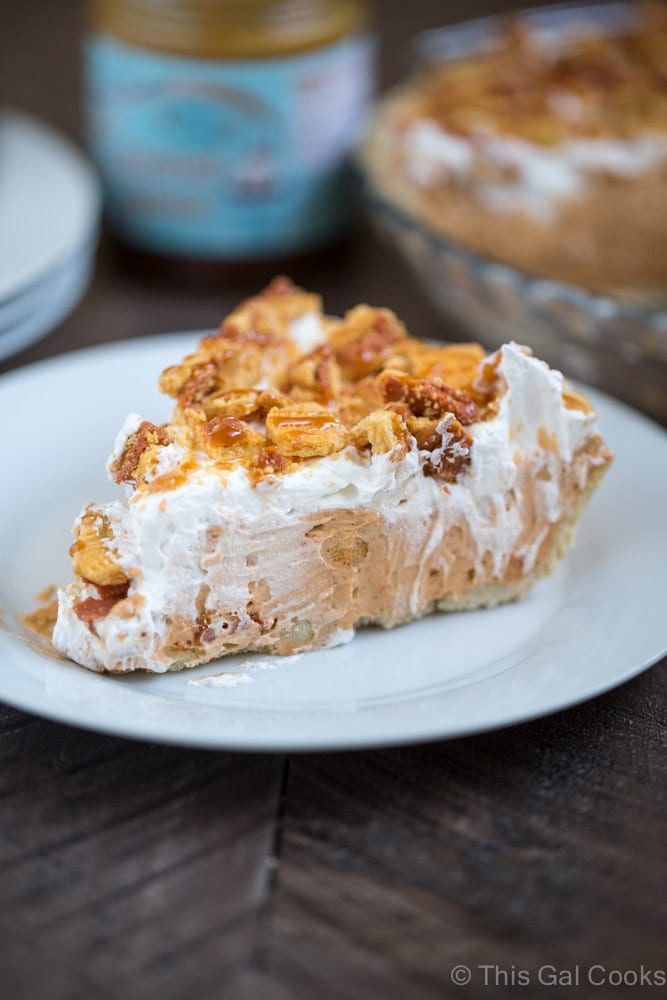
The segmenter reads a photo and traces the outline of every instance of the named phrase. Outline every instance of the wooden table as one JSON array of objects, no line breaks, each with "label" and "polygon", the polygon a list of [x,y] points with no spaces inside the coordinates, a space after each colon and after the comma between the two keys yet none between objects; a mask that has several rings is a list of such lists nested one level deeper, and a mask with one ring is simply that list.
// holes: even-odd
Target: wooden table
[{"label": "wooden table", "polygon": [[[212,998],[256,996],[282,1000],[507,996],[613,997],[661,994],[660,988],[610,986],[608,971],[665,968],[667,803],[666,781],[667,675],[663,665],[587,705],[499,733],[407,749],[283,757],[198,752],[101,737],[0,708],[0,993],[11,998]],[[79,3],[66,0],[0,0],[0,92],[5,100],[45,117],[75,137],[79,135]],[[3,366],[0,371],[85,344],[214,324],[241,293],[226,288],[207,292],[147,284],[121,272],[105,244],[94,285],[77,311],[53,335]],[[394,258],[364,233],[335,267],[320,265],[302,278],[321,290],[334,313],[362,299],[393,306],[419,334],[434,330],[438,320]],[[501,7],[501,3],[378,2],[384,45],[383,79],[393,80],[403,68],[402,41],[421,26]],[[460,964],[471,968],[469,985],[456,985],[453,971]],[[579,967],[580,986],[567,986]]]}]

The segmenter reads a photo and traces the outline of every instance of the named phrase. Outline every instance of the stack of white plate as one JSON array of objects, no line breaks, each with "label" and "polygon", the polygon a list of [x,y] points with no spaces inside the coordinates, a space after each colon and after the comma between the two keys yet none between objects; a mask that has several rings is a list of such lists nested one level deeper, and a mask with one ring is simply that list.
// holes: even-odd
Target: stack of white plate
[{"label": "stack of white plate", "polygon": [[22,349],[54,329],[75,306],[83,295],[91,278],[99,228],[101,196],[96,176],[82,155],[71,144],[49,128],[29,117],[16,113],[3,113],[0,117],[0,360]]}]

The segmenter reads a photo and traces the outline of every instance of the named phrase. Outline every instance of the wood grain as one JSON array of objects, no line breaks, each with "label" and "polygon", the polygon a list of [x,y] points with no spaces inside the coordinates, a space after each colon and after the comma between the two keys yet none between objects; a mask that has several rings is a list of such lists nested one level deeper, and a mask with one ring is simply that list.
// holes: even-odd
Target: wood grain
[{"label": "wood grain", "polygon": [[[505,996],[622,997],[618,987],[539,988],[534,973],[545,963],[564,969],[598,962],[621,970],[665,964],[667,674],[664,664],[603,698],[545,720],[485,736],[401,750],[293,757],[211,754],[131,742],[90,734],[0,708],[0,997],[69,1000],[124,997],[211,1000],[236,996],[282,1000],[343,1000]],[[147,282],[123,271],[105,239],[92,288],[76,311],[47,339],[0,365],[0,371],[81,346],[124,338],[213,326],[249,287],[206,290]],[[79,55],[82,4],[77,0],[0,0],[0,91],[5,101],[42,116],[74,138],[80,138]],[[332,313],[362,300],[393,306],[417,335],[449,334],[397,260],[364,228],[343,254],[295,273],[294,278],[321,290]],[[505,8],[504,1],[377,0],[384,82],[394,81],[408,62],[406,40],[419,28]],[[531,987],[481,987],[480,963],[530,971]],[[449,973],[456,963],[470,964],[474,978],[466,989],[452,986]]]},{"label": "wood grain", "polygon": [[195,996],[218,996],[241,979],[254,947],[258,914],[265,901],[270,878],[275,819],[280,804],[282,758],[186,751],[98,736],[2,709],[0,716],[0,982],[19,984],[27,997],[120,995],[178,997],[187,981]]},{"label": "wood grain", "polygon": [[[566,969],[598,963],[620,969],[665,968],[667,801],[665,775],[667,674],[663,669],[650,672],[611,694],[555,717],[492,734],[428,746],[369,753],[320,755],[290,760],[280,871],[267,964],[268,980],[289,983],[292,998],[423,997],[509,995],[514,989],[484,990],[482,964],[528,970],[534,986],[540,965]],[[474,979],[465,991],[450,984],[450,970],[461,962],[471,967]],[[582,985],[571,996],[619,997],[619,988]]]}]

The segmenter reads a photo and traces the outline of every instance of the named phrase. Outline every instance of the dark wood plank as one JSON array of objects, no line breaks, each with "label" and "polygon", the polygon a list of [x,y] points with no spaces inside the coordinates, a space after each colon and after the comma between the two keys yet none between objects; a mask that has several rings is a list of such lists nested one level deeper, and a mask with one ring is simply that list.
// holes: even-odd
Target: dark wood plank
[{"label": "dark wood plank", "polygon": [[283,763],[281,757],[221,754],[188,751],[103,737],[31,718],[13,710],[1,709],[0,726],[0,983],[12,982],[19,995],[38,997],[118,996],[127,991],[132,997],[182,997],[186,983],[197,997],[220,997],[224,989],[241,984],[254,946],[257,916],[266,900],[270,877],[275,817],[278,808]]},{"label": "dark wood plank", "polygon": [[[556,716],[494,734],[423,747],[358,754],[318,755],[291,759],[279,881],[264,969],[267,982],[283,984],[292,998],[328,1000],[366,996],[423,998],[495,995],[497,990],[483,990],[482,963],[527,970],[533,986],[525,995],[535,996],[538,968],[546,963],[563,970],[600,963],[611,969],[665,968],[667,801],[665,777],[667,671],[662,666],[593,703]],[[584,985],[558,996],[619,997],[619,988]],[[472,982],[466,990],[450,984],[450,971],[460,962],[472,968]],[[498,996],[516,992],[500,988]]]}]

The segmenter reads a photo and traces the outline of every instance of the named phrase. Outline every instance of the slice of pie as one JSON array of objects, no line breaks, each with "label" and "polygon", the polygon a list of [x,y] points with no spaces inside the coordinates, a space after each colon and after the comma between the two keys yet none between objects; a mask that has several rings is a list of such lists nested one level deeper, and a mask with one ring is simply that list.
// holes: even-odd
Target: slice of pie
[{"label": "slice of pie", "polygon": [[172,422],[160,426],[130,414],[118,436],[108,467],[113,480],[125,486],[125,499],[84,508],[75,525],[71,554],[76,580],[60,590],[54,646],[91,670],[121,672],[142,668],[158,672],[193,666],[230,653],[254,651],[288,654],[346,642],[362,624],[392,627],[432,612],[486,607],[521,597],[537,579],[550,572],[570,544],[580,512],[611,461],[591,405],[527,349],[511,343],[488,357],[477,344],[434,346],[411,338],[390,310],[358,305],[341,320],[322,315],[320,299],[278,278],[262,294],[243,303],[188,357],[162,374],[160,388],[177,400]]}]

